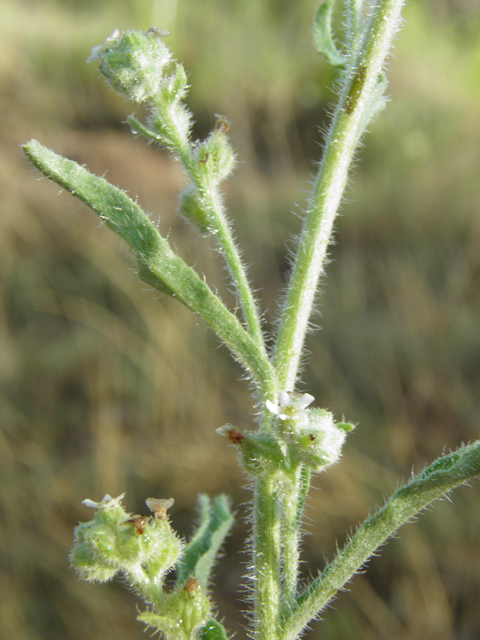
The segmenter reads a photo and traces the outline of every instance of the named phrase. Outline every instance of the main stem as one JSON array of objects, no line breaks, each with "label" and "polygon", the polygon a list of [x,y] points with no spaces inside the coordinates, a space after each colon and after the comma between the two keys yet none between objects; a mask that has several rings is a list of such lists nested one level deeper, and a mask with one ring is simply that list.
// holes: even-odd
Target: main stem
[{"label": "main stem", "polygon": [[298,578],[300,547],[299,542],[300,519],[299,514],[299,502],[301,498],[302,482],[302,468],[300,467],[289,473],[285,473],[282,482],[282,529],[281,533],[282,557],[282,572],[283,600],[281,604],[282,611],[293,606],[296,599]]},{"label": "main stem", "polygon": [[281,601],[280,566],[280,512],[281,508],[280,495],[281,488],[278,472],[267,476],[261,476],[256,479],[254,493],[254,528],[253,532],[254,590],[254,619],[255,637],[259,640],[277,640],[279,632]]},{"label": "main stem", "polygon": [[[370,21],[365,27],[360,45],[351,55],[339,101],[326,143],[324,155],[313,189],[291,278],[278,335],[274,359],[280,389],[290,391],[294,389],[307,328],[313,305],[319,278],[322,273],[335,219],[347,180],[349,169],[354,153],[377,99],[379,79],[399,23],[404,0],[379,0],[372,8]],[[279,614],[294,605],[297,585],[299,502],[303,499],[298,478],[289,478],[288,487],[282,487],[276,474],[256,479],[254,503],[254,547],[255,637],[259,640],[277,640],[280,635]],[[278,491],[288,491],[280,497]],[[309,611],[309,616],[315,616],[315,611]]]},{"label": "main stem", "polygon": [[307,328],[313,305],[319,278],[322,272],[336,216],[347,180],[350,165],[374,99],[379,78],[399,23],[404,0],[380,0],[373,11],[370,23],[365,30],[362,44],[346,73],[346,79],[327,139],[323,160],[313,189],[291,279],[278,336],[275,357],[275,365],[278,371],[280,388],[287,390],[294,389]]}]

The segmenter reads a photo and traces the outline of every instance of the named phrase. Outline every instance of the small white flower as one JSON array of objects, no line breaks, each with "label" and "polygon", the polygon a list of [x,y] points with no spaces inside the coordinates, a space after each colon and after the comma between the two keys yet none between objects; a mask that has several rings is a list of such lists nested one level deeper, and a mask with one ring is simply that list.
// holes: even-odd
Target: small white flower
[{"label": "small white flower", "polygon": [[103,49],[103,44],[101,44],[91,48],[91,52],[90,56],[86,59],[86,63],[90,63],[95,61],[99,59],[101,55],[101,53]]},{"label": "small white flower", "polygon": [[121,501],[124,497],[126,493],[122,493],[121,495],[116,498],[112,498],[109,494],[106,494],[103,499],[99,503],[89,499],[86,499],[81,503],[87,507],[97,509],[100,508],[108,508],[118,506],[120,506]]},{"label": "small white flower", "polygon": [[314,398],[313,396],[307,393],[303,394],[287,391],[280,391],[278,395],[278,402],[275,404],[269,400],[266,401],[266,406],[269,411],[280,418],[282,420],[286,420],[291,418],[303,411],[313,402]]},{"label": "small white flower", "polygon": [[164,30],[155,26],[151,26],[146,32],[145,35],[153,35],[160,38],[162,37],[166,37],[170,35],[170,31]]},{"label": "small white flower", "polygon": [[111,35],[107,37],[104,43],[93,47],[89,56],[86,61],[88,63],[98,60],[101,56],[105,47],[110,44],[118,40],[120,36],[120,31],[116,28]]}]

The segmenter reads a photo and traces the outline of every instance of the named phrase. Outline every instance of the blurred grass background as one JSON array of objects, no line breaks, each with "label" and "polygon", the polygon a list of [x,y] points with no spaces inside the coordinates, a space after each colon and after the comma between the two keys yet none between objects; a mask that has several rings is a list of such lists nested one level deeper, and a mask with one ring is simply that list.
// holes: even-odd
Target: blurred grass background
[{"label": "blurred grass background", "polygon": [[[80,500],[127,491],[127,509],[145,514],[145,497],[175,497],[172,520],[184,537],[192,531],[196,492],[229,493],[238,512],[237,524],[217,569],[216,596],[229,628],[245,638],[239,613],[244,607],[240,587],[249,557],[244,554],[248,492],[232,450],[214,429],[228,421],[249,429],[252,406],[240,371],[203,325],[175,302],[138,285],[130,255],[89,210],[29,169],[18,145],[33,137],[125,188],[155,217],[187,262],[196,266],[232,305],[225,273],[209,242],[199,237],[175,215],[182,174],[166,154],[131,136],[123,120],[134,109],[108,89],[85,57],[115,29],[159,27],[172,31],[167,41],[189,72],[192,86],[189,99],[199,137],[207,134],[219,112],[233,120],[231,134],[240,162],[226,196],[253,283],[260,293],[267,328],[277,316],[277,298],[285,282],[292,235],[298,233],[315,160],[319,159],[334,75],[311,47],[309,26],[318,0],[291,3],[278,0],[128,0],[2,0],[0,7],[0,150],[2,203],[0,221],[0,638],[20,640],[130,640],[143,637],[134,599],[118,584],[92,586],[78,581],[67,560],[74,524],[90,516]],[[320,332],[309,337],[304,389],[315,395],[317,404],[360,424],[348,441],[341,464],[316,480],[306,513],[305,574],[315,573],[352,528],[403,480],[447,449],[480,437],[480,12],[477,0],[408,0],[403,28],[389,69],[391,103],[371,127],[343,206],[321,299]],[[480,484],[456,491],[453,502],[441,502],[387,545],[309,633],[323,640],[472,640],[480,638]]]}]

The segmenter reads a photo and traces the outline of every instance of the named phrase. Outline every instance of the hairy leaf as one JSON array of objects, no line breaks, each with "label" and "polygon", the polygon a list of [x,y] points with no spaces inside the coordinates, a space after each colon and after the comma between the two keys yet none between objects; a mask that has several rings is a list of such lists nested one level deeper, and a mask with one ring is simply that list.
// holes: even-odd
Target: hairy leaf
[{"label": "hairy leaf", "polygon": [[313,27],[314,43],[316,50],[326,58],[333,66],[343,68],[345,67],[345,62],[343,56],[338,50],[334,42],[332,32],[332,17],[333,7],[335,0],[325,0],[318,9],[314,18]]}]

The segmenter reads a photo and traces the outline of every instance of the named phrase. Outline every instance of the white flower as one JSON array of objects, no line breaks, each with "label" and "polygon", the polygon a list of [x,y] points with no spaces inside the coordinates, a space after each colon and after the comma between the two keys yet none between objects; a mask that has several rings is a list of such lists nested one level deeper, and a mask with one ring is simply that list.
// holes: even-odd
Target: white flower
[{"label": "white flower", "polygon": [[120,36],[120,31],[116,28],[111,35],[107,37],[104,43],[93,47],[89,56],[86,61],[88,63],[98,60],[101,56],[105,47],[110,44],[118,40]]},{"label": "white flower", "polygon": [[146,31],[145,35],[153,35],[160,38],[166,37],[170,35],[170,31],[164,30],[155,26],[152,26]]},{"label": "white flower", "polygon": [[278,395],[278,402],[275,404],[269,400],[266,401],[266,406],[269,411],[280,418],[282,420],[290,419],[299,413],[304,411],[313,401],[314,397],[307,393],[303,394],[287,391],[280,391]]},{"label": "white flower", "polygon": [[92,500],[88,499],[83,500],[81,503],[87,507],[97,509],[102,508],[109,508],[117,506],[120,506],[121,501],[124,497],[126,493],[122,493],[121,495],[116,498],[112,498],[109,494],[106,494],[100,502],[96,502]]}]

